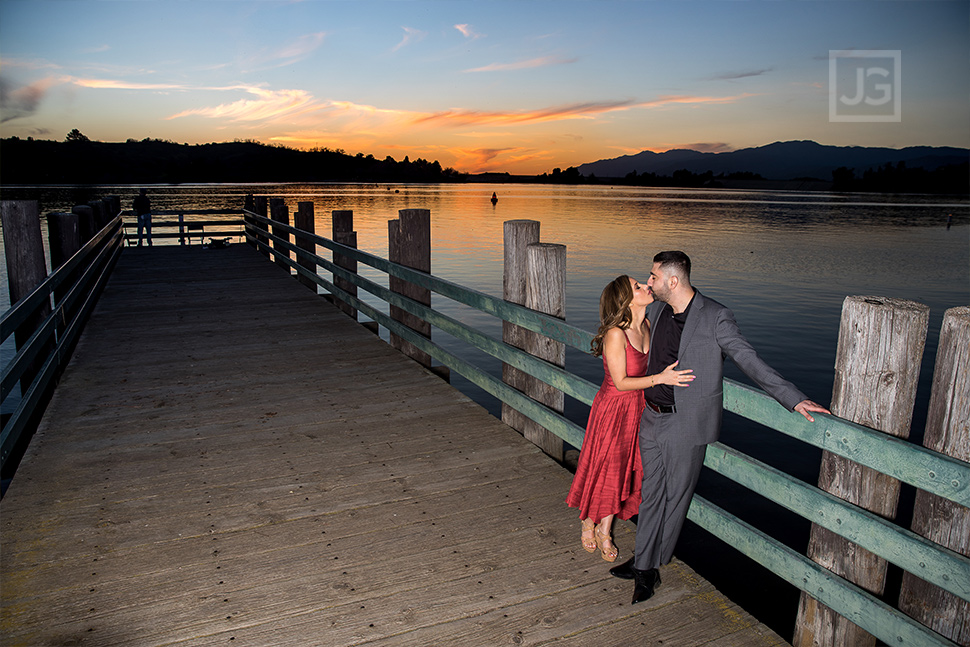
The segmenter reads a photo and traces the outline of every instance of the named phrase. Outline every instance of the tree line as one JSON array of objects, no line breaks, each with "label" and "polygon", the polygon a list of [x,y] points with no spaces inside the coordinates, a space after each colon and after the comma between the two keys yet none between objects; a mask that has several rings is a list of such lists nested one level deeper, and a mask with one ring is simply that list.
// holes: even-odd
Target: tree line
[{"label": "tree line", "polygon": [[109,184],[170,183],[318,182],[327,181],[362,182],[462,182],[468,176],[451,168],[443,168],[439,162],[422,159],[396,161],[390,155],[381,160],[371,155],[349,155],[342,151],[323,148],[305,151],[251,141],[189,145],[155,139],[129,140],[123,143],[94,142],[75,129],[62,141],[11,138],[0,140],[0,176],[5,184]]},{"label": "tree line", "polygon": [[939,193],[962,194],[970,193],[970,163],[943,166],[930,170],[920,167],[908,168],[903,161],[896,164],[888,163],[881,167],[865,170],[858,178],[854,169],[841,167],[833,171],[833,191],[908,193]]},{"label": "tree line", "polygon": [[[93,141],[75,128],[61,141],[11,138],[0,140],[0,177],[5,184],[100,184],[298,182],[391,182],[398,183],[505,182],[565,184],[604,184],[657,187],[720,187],[725,180],[764,180],[758,173],[740,172],[716,175],[710,171],[696,173],[682,168],[668,176],[633,171],[622,178],[600,178],[582,175],[575,166],[537,175],[512,175],[508,173],[469,174],[442,167],[439,162],[422,159],[396,161],[389,155],[382,160],[360,153],[351,156],[343,151],[321,148],[305,151],[251,141],[189,145],[156,139],[128,140],[122,144]],[[832,191],[970,194],[970,166],[966,163],[933,169],[909,168],[902,162],[864,171],[858,177],[855,169],[841,167],[832,172]]]}]

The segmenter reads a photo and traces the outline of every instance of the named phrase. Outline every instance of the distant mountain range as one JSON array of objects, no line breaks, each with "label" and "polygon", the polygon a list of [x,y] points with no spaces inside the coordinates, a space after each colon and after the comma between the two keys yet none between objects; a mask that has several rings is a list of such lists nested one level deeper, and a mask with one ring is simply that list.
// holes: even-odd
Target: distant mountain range
[{"label": "distant mountain range", "polygon": [[680,169],[700,174],[710,171],[715,175],[747,172],[754,173],[771,180],[789,180],[797,178],[814,178],[831,181],[833,171],[841,167],[852,169],[859,175],[870,169],[875,169],[890,163],[894,165],[904,161],[907,168],[923,168],[930,170],[945,166],[966,163],[970,158],[970,149],[950,147],[909,147],[901,149],[866,147],[845,147],[821,145],[813,141],[790,141],[720,153],[708,153],[691,150],[677,149],[659,153],[644,151],[635,155],[602,160],[581,165],[577,169],[584,176],[594,175],[599,178],[622,178],[635,171],[639,175],[651,173],[662,176],[669,176]]}]

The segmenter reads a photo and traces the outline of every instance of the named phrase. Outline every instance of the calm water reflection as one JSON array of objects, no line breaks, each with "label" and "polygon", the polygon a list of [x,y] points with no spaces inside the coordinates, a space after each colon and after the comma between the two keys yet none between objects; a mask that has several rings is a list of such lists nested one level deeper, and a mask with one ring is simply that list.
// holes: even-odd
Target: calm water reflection
[{"label": "calm water reflection", "polygon": [[[653,253],[665,249],[684,249],[694,261],[693,281],[702,292],[732,307],[743,331],[766,360],[818,402],[829,403],[841,307],[845,295],[874,295],[919,301],[932,307],[913,429],[914,437],[922,434],[939,329],[944,309],[970,303],[970,213],[967,198],[755,191],[693,190],[523,185],[189,185],[148,187],[153,206],[164,209],[241,207],[246,193],[285,197],[292,212],[299,200],[314,202],[317,232],[329,236],[331,210],[353,209],[359,248],[386,257],[387,220],[406,207],[432,210],[432,273],[490,294],[501,295],[503,222],[512,219],[540,220],[542,241],[567,245],[567,320],[583,328],[596,329],[599,290],[617,274],[627,273],[646,281]],[[710,552],[705,534],[688,529],[678,553],[732,597],[788,638],[798,596],[771,576],[752,587],[749,563],[737,559],[743,579],[724,566],[724,546]],[[819,452],[727,414],[721,440],[805,480],[815,482]],[[801,551],[807,541],[807,523],[769,504],[758,501],[717,476],[706,473],[698,492]],[[118,194],[128,209],[138,186],[85,188],[3,189],[3,199],[40,199],[42,213],[66,208],[93,195]],[[490,318],[437,297],[434,306],[500,338],[500,326]],[[570,349],[566,367],[595,383],[603,378],[600,361]],[[500,375],[497,361],[464,347],[442,333],[435,333],[437,342]],[[496,414],[501,408],[495,400],[455,374],[452,384]],[[584,425],[587,407],[569,402],[566,415]],[[747,381],[729,362],[727,377]],[[494,190],[500,199],[494,207],[488,200]]]}]

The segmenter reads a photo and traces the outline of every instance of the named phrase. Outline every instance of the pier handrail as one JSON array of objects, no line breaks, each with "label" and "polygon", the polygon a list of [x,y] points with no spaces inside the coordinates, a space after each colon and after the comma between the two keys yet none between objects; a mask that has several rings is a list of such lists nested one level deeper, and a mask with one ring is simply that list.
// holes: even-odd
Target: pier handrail
[{"label": "pier handrail", "polygon": [[[590,382],[484,334],[444,314],[359,276],[268,231],[296,235],[354,260],[588,353],[592,334],[563,321],[284,224],[247,210],[244,218],[260,226],[258,234],[247,229],[246,240],[315,283],[573,445],[581,447],[583,428],[460,358],[292,260],[289,253],[311,261],[343,279],[559,389],[588,405],[599,388]],[[970,559],[717,442],[708,451],[704,465],[964,600],[970,601]],[[847,458],[965,506],[970,504],[970,464],[834,416],[819,415],[815,424],[789,412],[760,390],[724,379],[724,408],[775,430]],[[687,517],[885,642],[897,645],[953,645],[950,641],[849,582],[695,494]]]},{"label": "pier handrail", "polygon": [[0,432],[0,462],[6,463],[18,441],[49,393],[49,388],[68,362],[75,342],[98,298],[120,253],[123,236],[122,217],[118,215],[106,224],[97,234],[28,294],[0,316],[0,342],[5,341],[22,324],[50,304],[52,295],[69,286],[66,291],[55,299],[54,306],[26,342],[0,371],[0,400],[6,400],[16,384],[32,366],[41,361],[42,365],[22,394],[19,402]]},{"label": "pier handrail", "polygon": [[[152,238],[168,239],[179,238],[182,245],[186,244],[186,238],[209,238],[240,238],[244,236],[243,228],[245,224],[242,210],[224,209],[184,209],[180,210],[152,210]],[[238,227],[241,229],[229,229],[198,232],[189,230],[188,225],[207,227]],[[236,217],[231,219],[187,220],[183,218],[187,216],[212,216],[227,215]],[[125,237],[126,241],[137,240],[137,234],[127,232],[127,221]],[[177,216],[178,220],[154,220],[154,216]],[[127,218],[135,218],[133,210],[125,210],[120,214]],[[156,232],[155,229],[168,229],[177,228],[178,232]],[[138,223],[131,221],[131,225],[135,227]]]}]

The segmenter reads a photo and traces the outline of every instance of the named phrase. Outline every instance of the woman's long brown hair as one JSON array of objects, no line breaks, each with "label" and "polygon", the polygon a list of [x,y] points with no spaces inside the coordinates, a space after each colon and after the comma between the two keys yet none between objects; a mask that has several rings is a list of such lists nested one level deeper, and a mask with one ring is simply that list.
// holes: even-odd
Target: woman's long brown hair
[{"label": "woman's long brown hair", "polygon": [[603,289],[600,299],[600,326],[591,343],[591,351],[594,356],[602,356],[604,336],[609,329],[615,327],[625,330],[632,325],[632,312],[630,308],[633,298],[633,291],[629,277],[624,274],[614,279]]}]

